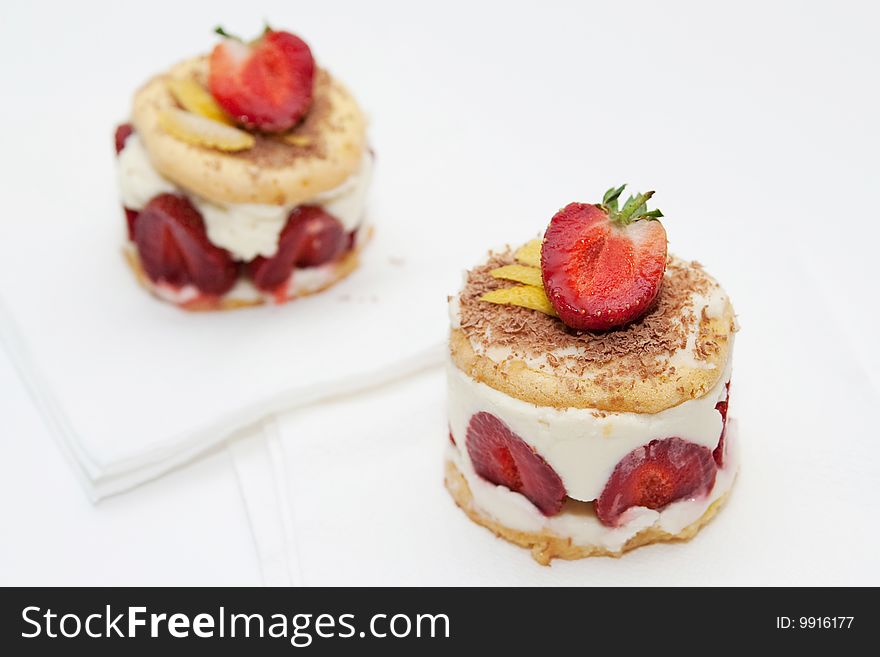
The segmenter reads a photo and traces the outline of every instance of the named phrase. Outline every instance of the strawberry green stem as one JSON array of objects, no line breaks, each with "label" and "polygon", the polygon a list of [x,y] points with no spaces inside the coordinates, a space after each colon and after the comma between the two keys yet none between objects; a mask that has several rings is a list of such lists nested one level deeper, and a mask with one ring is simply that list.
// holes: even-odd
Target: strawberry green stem
[{"label": "strawberry green stem", "polygon": [[217,26],[214,30],[215,33],[220,35],[220,36],[238,41],[244,41],[240,37],[229,33],[225,31],[225,29],[221,26]]},{"label": "strawberry green stem", "polygon": [[613,187],[606,191],[600,206],[607,214],[610,221],[620,227],[624,227],[635,221],[642,219],[657,219],[663,216],[662,211],[655,209],[648,212],[646,203],[653,196],[654,191],[649,192],[628,198],[621,209],[619,209],[619,198],[626,186],[626,183],[617,188]]},{"label": "strawberry green stem", "polygon": [[654,191],[650,191],[636,196],[635,199],[628,202],[620,212],[616,214],[613,220],[623,226],[627,225],[636,219],[641,217],[633,217],[637,210],[646,204],[649,199],[653,196]]},{"label": "strawberry green stem", "polygon": [[614,224],[622,228],[640,219],[658,219],[664,215],[660,210],[648,210],[648,202],[655,192],[646,192],[627,199],[622,208],[618,210],[618,198],[623,187],[617,189],[611,188],[605,194],[605,200],[602,204],[602,208],[608,213],[608,219]]},{"label": "strawberry green stem", "polygon": [[605,206],[616,210],[619,197],[627,185],[624,184],[617,188],[610,188],[604,195],[602,204]]}]

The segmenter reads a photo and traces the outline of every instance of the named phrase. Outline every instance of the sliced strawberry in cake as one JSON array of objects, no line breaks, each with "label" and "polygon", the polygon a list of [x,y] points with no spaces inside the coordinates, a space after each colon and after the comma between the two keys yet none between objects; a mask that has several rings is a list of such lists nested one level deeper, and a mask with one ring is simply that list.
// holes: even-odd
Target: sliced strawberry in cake
[{"label": "sliced strawberry in cake", "polygon": [[138,215],[134,233],[134,239],[144,271],[154,283],[179,288],[192,285],[206,295],[220,296],[229,291],[236,281],[238,274],[237,267],[228,252],[211,244],[207,237],[202,217],[186,198],[169,194],[163,194],[153,198]]},{"label": "sliced strawberry in cake", "polygon": [[722,428],[718,444],[713,451],[713,457],[719,467],[723,467],[725,458],[725,439],[727,431],[727,419],[730,390],[730,382],[728,381],[725,386],[725,399],[716,403],[716,410],[720,413],[722,421]]},{"label": "sliced strawberry in cake", "polygon": [[642,507],[654,510],[661,509],[675,501],[694,496],[704,496],[711,488],[716,478],[716,468],[712,454],[708,448],[688,442],[676,437],[653,441],[630,452],[617,465],[596,502],[596,513],[602,523],[617,527],[623,514],[632,507]]},{"label": "sliced strawberry in cake", "polygon": [[524,440],[512,432],[507,425],[490,413],[482,412],[471,417],[466,434],[467,450],[475,471],[478,475],[495,484],[504,486],[514,492],[521,493],[534,504],[545,515],[552,516],[559,512],[566,497],[566,491],[558,475]]},{"label": "sliced strawberry in cake", "polygon": [[318,206],[299,206],[292,211],[280,235],[277,253],[269,258],[259,256],[247,264],[249,274],[254,283],[259,289],[269,292],[274,292],[287,284],[296,268],[306,268],[322,266],[339,258],[349,246],[349,239],[340,221]]}]

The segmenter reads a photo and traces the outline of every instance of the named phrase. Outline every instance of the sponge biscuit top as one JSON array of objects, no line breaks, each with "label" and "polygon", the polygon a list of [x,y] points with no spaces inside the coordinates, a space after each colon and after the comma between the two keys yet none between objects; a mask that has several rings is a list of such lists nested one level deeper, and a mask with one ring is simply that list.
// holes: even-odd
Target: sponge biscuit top
[{"label": "sponge biscuit top", "polygon": [[135,94],[132,120],[154,167],[164,176],[185,189],[216,203],[248,203],[278,205],[298,205],[338,186],[357,170],[367,147],[365,119],[355,100],[343,86],[324,70],[316,71],[312,105],[302,122],[286,135],[254,134],[255,146],[242,151],[226,152],[186,143],[165,132],[158,121],[163,109],[177,107],[167,82],[173,78],[191,78],[205,85],[208,77],[208,59],[200,57],[177,64],[169,71],[152,79]]},{"label": "sponge biscuit top", "polygon": [[599,411],[655,413],[706,394],[721,380],[730,357],[736,324],[732,305],[721,287],[698,264],[670,256],[659,296],[650,310],[630,324],[603,332],[575,331],[565,326],[559,319],[530,309],[481,301],[482,293],[511,285],[490,275],[492,269],[515,263],[512,250],[491,254],[485,263],[469,271],[460,294],[450,300],[452,328],[449,345],[454,364],[471,377],[513,397],[542,406],[595,409]]}]

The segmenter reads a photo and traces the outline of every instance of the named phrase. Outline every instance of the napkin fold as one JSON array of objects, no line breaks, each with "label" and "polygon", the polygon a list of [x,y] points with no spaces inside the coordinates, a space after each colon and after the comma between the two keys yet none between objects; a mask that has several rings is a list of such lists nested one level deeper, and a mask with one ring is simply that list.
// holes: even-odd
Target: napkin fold
[{"label": "napkin fold", "polygon": [[268,418],[253,427],[247,436],[229,442],[228,448],[234,464],[240,490],[247,503],[248,518],[260,565],[263,582],[265,586],[302,586],[303,580],[293,527],[294,519],[287,492],[289,488],[277,424],[275,418]]}]

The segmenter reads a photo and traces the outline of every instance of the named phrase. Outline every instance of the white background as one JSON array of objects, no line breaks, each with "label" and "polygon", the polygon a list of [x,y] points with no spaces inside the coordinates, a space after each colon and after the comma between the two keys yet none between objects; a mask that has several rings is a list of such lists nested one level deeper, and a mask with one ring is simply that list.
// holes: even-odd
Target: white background
[{"label": "white background", "polygon": [[[263,17],[308,39],[319,62],[346,81],[369,113],[379,162],[372,203],[380,228],[423,226],[411,252],[448,250],[448,266],[437,271],[453,291],[459,273],[491,245],[523,241],[542,229],[555,209],[572,200],[591,201],[614,183],[656,189],[673,252],[702,261],[730,292],[744,327],[737,344],[732,413],[740,419],[745,467],[731,506],[706,533],[678,554],[706,561],[710,545],[727,564],[671,574],[632,554],[637,570],[566,563],[562,570],[572,582],[815,583],[879,583],[876,485],[880,466],[880,434],[874,426],[880,380],[877,320],[878,166],[878,13],[873,3],[585,3],[242,2],[178,3],[4,3],[0,9],[3,101],[0,105],[0,192],[8,204],[0,216],[0,246],[27,266],[42,267],[39,244],[16,242],[18,222],[44,222],[47,240],[67,213],[88,212],[90,199],[114,195],[111,134],[114,123],[125,117],[132,92],[144,79],[181,58],[211,48],[215,23],[242,34],[258,32]],[[90,507],[5,358],[0,358],[0,582],[36,584],[259,583],[259,567],[229,457],[224,451],[124,496]],[[82,193],[76,208],[53,203],[53,189],[76,184]]]}]

